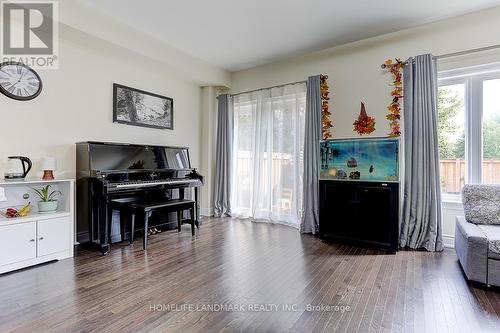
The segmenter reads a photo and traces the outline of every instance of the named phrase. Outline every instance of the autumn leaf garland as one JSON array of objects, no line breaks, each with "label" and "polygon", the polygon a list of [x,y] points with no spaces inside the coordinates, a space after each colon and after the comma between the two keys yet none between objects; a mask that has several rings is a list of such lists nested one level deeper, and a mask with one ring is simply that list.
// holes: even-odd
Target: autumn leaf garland
[{"label": "autumn leaf garland", "polygon": [[328,76],[326,75],[320,75],[320,91],[322,103],[321,105],[322,111],[321,115],[322,129],[322,135],[324,141],[332,137],[331,129],[333,126],[330,118],[331,114],[329,110],[329,87],[327,82]]},{"label": "autumn leaf garland", "polygon": [[393,76],[393,80],[392,84],[393,88],[391,92],[392,101],[387,108],[389,112],[386,117],[389,120],[391,132],[389,133],[389,137],[399,137],[401,134],[400,124],[401,112],[401,108],[400,101],[403,97],[402,75],[401,70],[404,66],[404,62],[400,59],[396,58],[394,63],[391,59],[386,60],[382,67],[388,70]]}]

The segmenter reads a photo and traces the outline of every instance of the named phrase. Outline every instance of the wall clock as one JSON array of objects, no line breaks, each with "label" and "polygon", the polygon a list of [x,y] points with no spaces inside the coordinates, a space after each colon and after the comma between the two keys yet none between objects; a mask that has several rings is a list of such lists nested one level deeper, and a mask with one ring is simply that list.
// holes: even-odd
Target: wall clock
[{"label": "wall clock", "polygon": [[39,75],[32,69],[23,63],[13,62],[5,62],[0,64],[0,92],[9,97],[16,100],[24,101],[33,99],[39,95],[42,89],[42,82]]}]

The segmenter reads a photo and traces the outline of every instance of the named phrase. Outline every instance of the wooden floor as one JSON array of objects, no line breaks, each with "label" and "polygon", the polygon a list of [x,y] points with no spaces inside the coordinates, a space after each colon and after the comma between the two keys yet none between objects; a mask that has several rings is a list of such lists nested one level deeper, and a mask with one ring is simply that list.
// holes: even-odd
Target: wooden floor
[{"label": "wooden floor", "polygon": [[357,332],[459,332],[500,331],[500,293],[471,286],[466,282],[453,250],[446,250],[442,253],[406,252],[390,255],[372,250],[326,243],[312,236],[299,234],[295,229],[232,219],[207,219],[193,239],[187,225],[181,234],[171,231],[152,236],[147,252],[142,251],[140,240],[132,246],[114,246],[108,256],[82,251],[74,258],[0,276],[0,332],[87,332],[91,331],[110,332],[215,332],[219,331],[262,332]]}]

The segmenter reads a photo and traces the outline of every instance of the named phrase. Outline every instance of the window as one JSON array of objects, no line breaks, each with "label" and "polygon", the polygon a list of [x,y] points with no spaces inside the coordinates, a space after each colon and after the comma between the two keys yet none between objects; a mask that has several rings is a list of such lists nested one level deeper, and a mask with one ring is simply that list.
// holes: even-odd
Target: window
[{"label": "window", "polygon": [[483,126],[482,130],[483,136],[483,152],[482,175],[483,183],[493,184],[492,183],[500,184],[500,79],[483,80]]},{"label": "window", "polygon": [[459,193],[465,182],[465,103],[465,84],[461,83],[441,86],[438,91],[438,140],[440,156],[441,189],[443,193]]},{"label": "window", "polygon": [[438,135],[440,159],[441,188],[444,200],[451,199],[457,199],[465,183],[500,183],[500,65],[489,65],[467,69],[439,72],[438,105]]},{"label": "window", "polygon": [[253,218],[257,220],[270,221],[298,226],[300,221],[302,198],[303,150],[304,143],[306,87],[305,83],[283,86],[234,96],[233,100],[234,120],[234,151],[231,207],[234,215]]}]

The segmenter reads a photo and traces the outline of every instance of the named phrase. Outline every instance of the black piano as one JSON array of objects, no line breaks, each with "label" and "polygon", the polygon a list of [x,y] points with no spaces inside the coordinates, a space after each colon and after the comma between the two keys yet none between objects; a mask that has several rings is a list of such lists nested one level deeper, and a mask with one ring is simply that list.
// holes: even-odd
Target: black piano
[{"label": "black piano", "polygon": [[[128,239],[130,230],[120,234],[113,234],[112,230],[124,230],[114,226],[115,220],[108,222],[108,206],[111,200],[123,198],[138,198],[142,201],[152,201],[192,198],[196,201],[195,222],[199,226],[199,187],[203,185],[204,179],[191,165],[188,147],[178,147],[114,143],[94,142],[81,142],[76,144],[77,206],[77,241],[83,245],[89,245],[100,250],[103,254],[108,252],[112,242]],[[159,214],[152,217],[151,227],[162,226],[168,229],[174,229],[177,224],[174,214]]]}]

